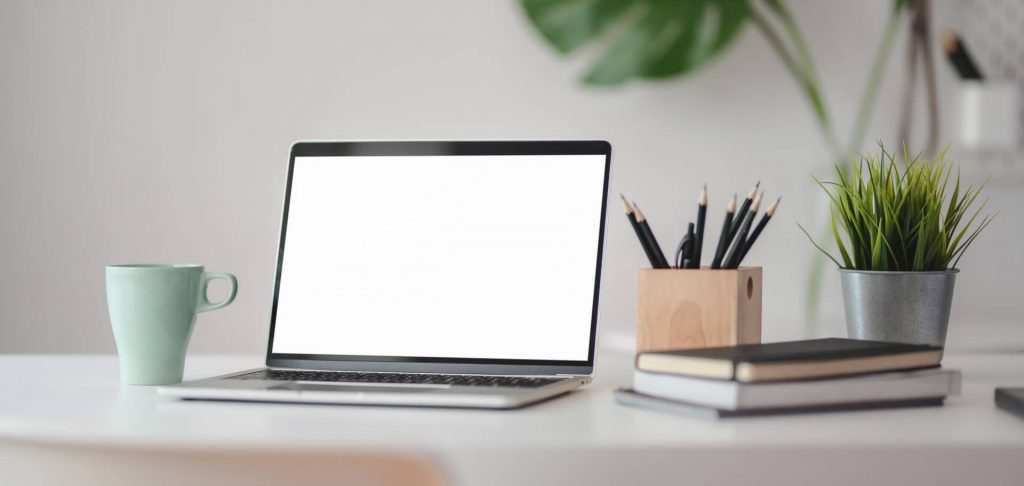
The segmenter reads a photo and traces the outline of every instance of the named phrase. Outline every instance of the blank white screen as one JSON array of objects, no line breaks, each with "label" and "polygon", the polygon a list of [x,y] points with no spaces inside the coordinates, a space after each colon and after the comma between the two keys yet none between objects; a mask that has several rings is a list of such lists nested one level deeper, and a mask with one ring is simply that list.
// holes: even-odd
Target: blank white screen
[{"label": "blank white screen", "polygon": [[588,359],[603,192],[605,159],[603,155],[507,155],[503,156],[418,156],[296,157],[294,166],[273,345],[273,353],[583,361]]}]

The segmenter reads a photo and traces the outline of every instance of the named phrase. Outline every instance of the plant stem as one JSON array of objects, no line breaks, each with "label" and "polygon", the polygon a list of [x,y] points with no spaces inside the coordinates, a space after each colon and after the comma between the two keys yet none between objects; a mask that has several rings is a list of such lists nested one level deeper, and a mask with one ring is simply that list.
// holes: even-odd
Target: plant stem
[{"label": "plant stem", "polygon": [[[749,10],[749,16],[765,37],[769,44],[775,51],[791,74],[803,89],[814,110],[820,128],[834,160],[842,160],[842,154],[830,122],[828,114],[821,94],[821,90],[812,74],[806,69],[801,67],[789,51],[779,35],[763,15],[751,6]],[[775,9],[784,7],[778,5]]]},{"label": "plant stem", "polygon": [[930,37],[930,0],[920,0],[922,31],[920,35],[921,43],[921,49],[925,73],[925,79],[927,91],[929,128],[925,148],[930,157],[934,155],[937,149],[940,119],[934,63],[934,57],[928,46]]},{"label": "plant stem", "polygon": [[768,41],[770,46],[774,49],[792,75],[802,87],[807,84],[803,70],[799,67],[791,54],[790,54],[779,36],[764,17],[756,9],[751,8],[749,12],[751,19],[761,31]]},{"label": "plant stem", "polygon": [[820,85],[820,81],[813,63],[808,46],[800,30],[794,20],[788,9],[781,0],[777,0],[769,3],[773,10],[782,21],[784,27],[791,40],[799,58],[809,79],[815,84]]},{"label": "plant stem", "polygon": [[878,92],[883,73],[894,44],[895,35],[900,23],[900,13],[902,6],[902,2],[896,1],[893,6],[883,36],[876,53],[865,89],[863,93],[853,131],[848,142],[846,153],[851,154],[858,152],[862,144],[865,131],[873,108],[876,104]]},{"label": "plant stem", "polygon": [[807,43],[789,10],[782,0],[772,0],[767,2],[770,8],[780,19],[800,62],[807,81],[812,89],[810,95],[827,143],[831,148],[834,158],[841,160],[846,155],[839,150],[840,145],[831,123],[831,118],[821,93],[821,84]]}]

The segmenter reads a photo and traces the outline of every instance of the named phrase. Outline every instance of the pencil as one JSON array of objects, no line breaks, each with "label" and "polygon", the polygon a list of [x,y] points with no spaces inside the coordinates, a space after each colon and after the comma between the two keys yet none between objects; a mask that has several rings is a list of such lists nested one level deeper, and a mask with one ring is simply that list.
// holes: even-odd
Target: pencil
[{"label": "pencil", "polygon": [[733,243],[736,234],[744,220],[758,191],[761,181],[759,180],[749,192],[741,205],[733,220],[732,228],[730,230],[728,238],[728,243]]},{"label": "pencil", "polygon": [[641,210],[633,200],[632,205],[635,212],[637,222],[640,228],[650,245],[650,249],[657,264],[654,268],[670,268],[669,264],[662,251],[658,243],[654,234]]},{"label": "pencil", "polygon": [[690,263],[687,268],[694,268],[699,269],[702,255],[703,237],[705,224],[707,205],[707,192],[705,184],[698,198],[698,212],[696,225],[694,234],[692,255]]},{"label": "pencil", "polygon": [[728,234],[730,233],[733,219],[736,208],[736,204],[737,196],[734,194],[727,206],[727,211],[725,217],[716,251],[711,266],[712,269],[719,269],[724,255],[728,245]]},{"label": "pencil", "polygon": [[778,205],[782,201],[780,196],[776,201],[772,203],[760,220],[758,224],[752,232],[745,244],[737,262],[737,266],[739,266],[765,227],[772,217]]},{"label": "pencil", "polygon": [[724,268],[730,269],[734,269],[738,267],[739,256],[745,243],[748,234],[754,218],[760,206],[763,193],[756,196],[748,212],[744,218],[736,234],[731,248],[725,260]]},{"label": "pencil", "polygon": [[971,80],[981,80],[983,76],[958,35],[954,31],[949,31],[944,36],[941,43],[944,52],[952,65],[962,79]]},{"label": "pencil", "polygon": [[653,268],[657,268],[657,260],[651,251],[650,246],[639,225],[636,217],[634,209],[629,203],[624,196],[620,192],[620,196],[624,204],[627,217],[636,234],[639,241],[652,267]]}]

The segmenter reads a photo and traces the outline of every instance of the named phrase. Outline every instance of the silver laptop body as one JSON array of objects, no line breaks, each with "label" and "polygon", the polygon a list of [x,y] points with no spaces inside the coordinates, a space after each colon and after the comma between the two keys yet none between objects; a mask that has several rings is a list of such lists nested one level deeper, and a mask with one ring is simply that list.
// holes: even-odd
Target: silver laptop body
[{"label": "silver laptop body", "polygon": [[516,408],[568,392],[591,381],[594,363],[601,263],[610,169],[610,145],[605,141],[299,142],[292,146],[285,195],[266,367],[159,388],[160,394],[181,399],[486,408]]}]

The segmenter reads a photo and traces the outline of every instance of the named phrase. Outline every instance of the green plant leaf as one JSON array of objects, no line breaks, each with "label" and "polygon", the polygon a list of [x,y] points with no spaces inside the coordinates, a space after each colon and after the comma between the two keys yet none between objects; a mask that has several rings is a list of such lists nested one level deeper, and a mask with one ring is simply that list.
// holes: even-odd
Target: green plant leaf
[{"label": "green plant leaf", "polygon": [[863,157],[859,164],[852,164],[848,172],[836,166],[838,182],[815,181],[829,196],[832,232],[847,268],[889,271],[934,271],[956,266],[966,250],[992,221],[992,216],[981,216],[988,203],[974,205],[985,187],[961,189],[959,168],[954,176],[954,164],[946,160],[947,151],[943,150],[935,158],[927,159],[918,154],[912,157],[905,146],[901,161],[881,147],[881,156],[870,155]]},{"label": "green plant leaf", "polygon": [[851,260],[838,230],[834,210],[831,213],[831,225],[836,243],[844,263],[843,268],[852,268]]},{"label": "green plant leaf", "polygon": [[528,18],[548,43],[561,53],[568,53],[581,46],[596,36],[622,15],[634,3],[618,0],[523,0],[522,5]]},{"label": "green plant leaf", "polygon": [[599,85],[618,85],[634,78],[655,79],[685,74],[715,58],[737,35],[747,19],[748,3],[744,0],[520,0],[528,18],[546,40],[559,52],[570,53],[589,43],[599,46],[603,51],[584,79],[587,83]]},{"label": "green plant leaf", "polygon": [[977,237],[991,222],[995,218],[996,214],[994,214],[986,217],[980,225],[976,228],[968,239],[954,254],[955,259],[953,261],[951,268],[957,268],[960,259],[966,250],[973,242]]},{"label": "green plant leaf", "polygon": [[953,239],[949,245],[949,249],[955,254],[959,248],[959,245],[963,237],[972,226],[978,216],[987,204],[987,201],[973,213],[967,223]]},{"label": "green plant leaf", "polygon": [[838,268],[844,268],[830,253],[815,242],[814,240],[803,226],[796,224],[807,237],[812,244],[824,255],[835,263]]}]

